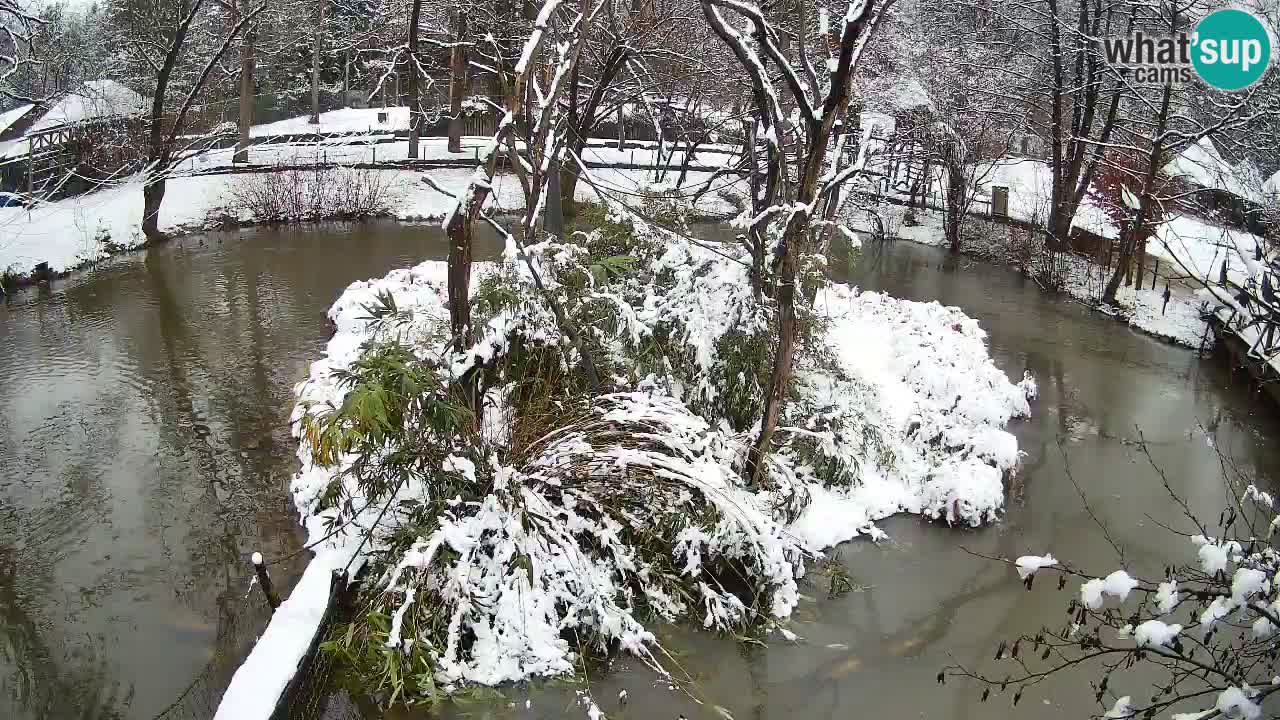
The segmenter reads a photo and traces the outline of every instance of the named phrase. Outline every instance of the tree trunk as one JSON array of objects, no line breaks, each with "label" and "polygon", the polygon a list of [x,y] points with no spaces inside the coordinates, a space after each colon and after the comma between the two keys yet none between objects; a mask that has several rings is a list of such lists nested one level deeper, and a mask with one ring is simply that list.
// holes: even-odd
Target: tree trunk
[{"label": "tree trunk", "polygon": [[419,157],[419,143],[421,120],[418,70],[417,66],[419,23],[422,4],[422,0],[413,0],[409,22],[408,57],[409,130],[407,158],[414,159]]},{"label": "tree trunk", "polygon": [[350,106],[349,100],[350,96],[350,63],[351,65],[350,49],[347,49],[344,59],[343,84],[343,89],[342,106],[345,108]]},{"label": "tree trunk", "polygon": [[[543,215],[545,233],[560,238],[564,237],[565,204],[563,200],[564,196],[561,187],[565,175],[565,171],[558,160],[552,160],[547,171],[547,184]],[[573,180],[576,184],[576,173]]]},{"label": "tree trunk", "polygon": [[1143,287],[1147,244],[1145,236],[1139,239],[1137,244],[1136,255],[1135,286],[1139,291]]},{"label": "tree trunk", "polygon": [[451,331],[454,338],[455,347],[461,349],[469,346],[471,320],[469,298],[469,288],[472,260],[472,221],[465,219],[462,213],[456,212],[454,218],[447,229],[450,241],[447,269],[448,295]]},{"label": "tree trunk", "polygon": [[[255,63],[254,50],[255,32],[247,29],[241,44],[240,65],[240,89],[238,127],[239,135],[236,152],[233,157],[233,163],[247,163],[253,117],[255,84],[254,79]],[[246,0],[245,9],[248,10],[248,0]]]},{"label": "tree trunk", "polygon": [[328,0],[318,0],[317,21],[314,33],[311,86],[311,116],[308,124],[319,124],[320,109],[319,90],[321,54],[325,13],[325,4]]},{"label": "tree trunk", "polygon": [[[949,155],[946,162],[947,181],[944,214],[944,232],[950,252],[957,255],[961,249],[961,239],[960,232],[965,214],[965,199],[967,192],[964,170],[953,156]],[[926,179],[926,188],[928,183]]]},{"label": "tree trunk", "polygon": [[162,170],[150,179],[143,187],[144,213],[142,224],[142,230],[148,244],[158,243],[164,240],[165,236],[158,228],[159,215],[166,188]]},{"label": "tree trunk", "polygon": [[467,18],[465,9],[460,8],[455,12],[454,21],[453,46],[451,50],[450,73],[450,118],[448,136],[448,152],[453,153],[462,153],[461,140],[463,129],[463,114],[462,105],[467,89],[467,66],[468,62],[466,49],[463,44],[467,34]]},{"label": "tree trunk", "polygon": [[1068,199],[1056,200],[1050,210],[1047,229],[1049,236],[1050,249],[1054,251],[1061,251],[1070,247],[1070,235],[1072,222],[1074,218],[1076,208]]},{"label": "tree trunk", "polygon": [[571,71],[566,96],[568,107],[568,141],[565,154],[562,160],[559,182],[559,196],[564,215],[568,217],[576,216],[577,205],[575,195],[580,169],[575,158],[580,158],[595,127],[598,111],[608,89],[625,65],[628,56],[626,47],[615,45],[610,51],[598,72],[593,89],[583,105],[578,104],[579,86],[579,71],[576,63]]},{"label": "tree trunk", "polygon": [[576,161],[570,158],[566,158],[561,165],[559,181],[559,195],[561,211],[566,218],[575,218],[577,213],[576,190],[579,181],[579,171],[576,165]]},{"label": "tree trunk", "polygon": [[792,376],[797,324],[795,304],[797,264],[796,256],[807,233],[806,223],[792,221],[786,231],[785,246],[779,259],[779,276],[775,292],[778,308],[778,343],[771,372],[770,386],[766,395],[760,434],[747,455],[746,475],[754,485],[759,486],[765,481],[765,470],[764,465]]},{"label": "tree trunk", "polygon": [[461,350],[469,346],[471,341],[471,319],[469,297],[469,285],[471,273],[474,223],[479,219],[482,208],[491,191],[493,179],[496,173],[499,139],[495,137],[495,146],[489,153],[484,168],[488,179],[485,183],[468,187],[467,194],[454,210],[445,229],[450,240],[447,274],[450,322],[455,349]]},{"label": "tree trunk", "polygon": [[1116,264],[1106,285],[1101,300],[1104,304],[1116,304],[1116,297],[1120,286],[1124,279],[1129,273],[1129,269],[1132,263],[1134,230],[1127,229],[1122,232],[1120,243],[1120,251],[1116,260]]}]

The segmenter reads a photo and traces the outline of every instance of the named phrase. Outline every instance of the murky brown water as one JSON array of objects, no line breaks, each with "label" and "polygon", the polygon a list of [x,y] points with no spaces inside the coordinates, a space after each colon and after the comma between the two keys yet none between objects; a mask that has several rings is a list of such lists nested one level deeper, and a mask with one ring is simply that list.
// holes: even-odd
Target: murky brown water
[{"label": "murky brown water", "polygon": [[[170,717],[208,717],[238,658],[265,621],[258,592],[247,597],[247,554],[284,555],[301,542],[285,493],[295,450],[286,428],[293,388],[330,335],[322,313],[346,284],[443,253],[443,240],[433,229],[380,225],[262,230],[176,243],[20,297],[0,310],[0,711],[0,718],[151,718],[199,678]],[[892,542],[848,544],[839,553],[859,589],[832,600],[820,580],[810,582],[794,628],[805,640],[797,646],[774,639],[764,649],[677,628],[662,633],[709,703],[701,707],[626,660],[591,686],[605,711],[613,718],[717,718],[710,705],[721,705],[736,718],[983,717],[1006,714],[1006,700],[983,705],[974,687],[933,684],[937,669],[950,661],[984,664],[1001,638],[1063,619],[1066,599],[1047,582],[1025,593],[1009,569],[965,554],[959,546],[1006,555],[1050,551],[1089,567],[1109,570],[1117,563],[1065,476],[1061,441],[1072,472],[1140,570],[1192,555],[1143,514],[1175,523],[1177,516],[1155,476],[1130,444],[1140,426],[1173,484],[1200,510],[1216,516],[1224,497],[1215,454],[1205,436],[1274,484],[1280,462],[1262,443],[1280,437],[1275,414],[1255,407],[1218,364],[1140,335],[1072,303],[1048,297],[1006,268],[949,259],[936,250],[903,243],[866,256],[851,277],[868,288],[961,306],[990,332],[993,357],[1013,378],[1029,367],[1041,383],[1034,419],[1013,426],[1026,454],[1020,495],[1001,524],[978,531],[960,531],[903,517],[884,523]],[[568,688],[553,686],[507,691],[505,700],[451,705],[442,714],[475,717],[586,717]],[[1075,675],[1027,692],[1014,716],[1080,718],[1089,713],[1087,675]],[[333,718],[357,714],[339,693],[329,704]],[[274,571],[285,589],[300,568],[296,560]],[[624,688],[631,698],[625,708],[614,698]]]},{"label": "murky brown water", "polygon": [[[379,224],[255,230],[183,241],[127,257],[0,305],[0,631],[0,718],[11,720],[78,718],[152,718],[197,680],[170,717],[208,718],[243,651],[264,626],[263,601],[257,589],[246,599],[249,554],[258,549],[270,559],[298,549],[301,538],[286,491],[296,450],[287,428],[294,386],[331,334],[323,313],[346,285],[446,251],[438,229]],[[286,592],[305,557],[273,570]]]}]

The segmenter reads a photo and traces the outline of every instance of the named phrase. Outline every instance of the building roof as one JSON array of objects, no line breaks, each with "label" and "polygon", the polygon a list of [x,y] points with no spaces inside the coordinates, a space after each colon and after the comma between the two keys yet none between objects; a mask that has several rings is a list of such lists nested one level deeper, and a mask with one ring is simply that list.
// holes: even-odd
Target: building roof
[{"label": "building roof", "polygon": [[1223,191],[1244,199],[1258,201],[1258,193],[1248,186],[1233,167],[1223,159],[1212,142],[1207,136],[1186,149],[1163,168],[1165,175],[1183,178],[1193,184],[1203,188]]},{"label": "building roof", "polygon": [[25,104],[12,109],[0,112],[0,137],[3,137],[6,131],[20,121],[33,110],[37,107],[32,104]]},{"label": "building roof", "polygon": [[61,97],[32,125],[28,132],[34,133],[106,118],[138,115],[146,111],[146,100],[138,93],[116,81],[104,79],[84,82],[81,86]]}]

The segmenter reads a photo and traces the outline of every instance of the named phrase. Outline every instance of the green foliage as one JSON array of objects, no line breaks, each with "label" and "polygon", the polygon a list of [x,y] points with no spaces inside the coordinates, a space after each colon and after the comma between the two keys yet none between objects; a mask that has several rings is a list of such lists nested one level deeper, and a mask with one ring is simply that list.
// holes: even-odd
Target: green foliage
[{"label": "green foliage", "polygon": [[475,285],[472,295],[472,313],[473,323],[478,327],[482,327],[502,310],[514,308],[530,300],[527,294],[521,291],[517,278],[510,272],[500,271],[483,276]]},{"label": "green foliage", "polygon": [[[302,420],[302,439],[308,444],[315,464],[335,468],[345,454],[355,458],[321,496],[320,509],[338,507],[343,501],[344,477],[355,477],[363,495],[372,503],[381,502],[410,479],[424,480],[438,473],[442,461],[461,434],[474,434],[474,415],[454,388],[444,387],[432,365],[416,357],[410,348],[397,341],[369,346],[349,369],[335,372],[335,377],[348,388],[341,407],[327,411],[306,413]],[[343,509],[349,514],[355,512],[347,503]]]},{"label": "green foliage", "polygon": [[602,258],[588,267],[596,286],[605,286],[612,280],[623,277],[634,271],[636,264],[636,258],[629,256],[621,255]]},{"label": "green foliage", "polygon": [[827,579],[828,591],[828,597],[833,599],[843,596],[854,589],[854,583],[852,577],[840,558],[840,553],[838,549],[831,552],[828,556],[820,565],[820,573]]},{"label": "green foliage", "polygon": [[373,695],[385,708],[400,703],[432,704],[440,698],[434,679],[434,671],[427,655],[420,652],[402,653],[395,649],[386,647],[390,629],[390,618],[386,613],[371,607],[360,616],[348,622],[334,625],[325,640],[320,645],[320,650],[336,661],[345,671],[344,678],[354,686],[349,689],[362,695]]},{"label": "green foliage", "polygon": [[[477,333],[490,332],[489,321],[503,315],[506,337],[492,338],[491,352],[459,382],[399,340],[370,344],[351,367],[336,377],[348,389],[341,406],[305,416],[302,435],[318,465],[349,464],[321,497],[320,508],[340,508],[339,518],[358,514],[348,491],[353,480],[369,504],[383,503],[409,482],[416,492],[390,508],[395,522],[372,559],[371,577],[384,578],[414,542],[432,535],[447,518],[474,513],[480,501],[493,498],[528,534],[551,533],[539,525],[565,522],[558,515],[544,516],[525,510],[521,494],[494,489],[495,463],[519,470],[538,460],[556,438],[571,432],[586,451],[564,463],[552,486],[556,499],[572,498],[578,519],[612,528],[618,541],[646,565],[643,583],[695,608],[703,602],[698,583],[713,581],[754,607],[732,631],[746,637],[769,612],[770,590],[765,571],[749,557],[705,556],[706,576],[690,576],[673,551],[673,540],[693,526],[709,533],[722,521],[718,508],[691,483],[642,468],[594,464],[608,447],[677,454],[663,443],[663,429],[603,418],[568,345],[548,338],[549,310],[523,277],[522,265],[507,264],[476,281],[472,309]],[[699,364],[679,319],[666,317],[637,337],[626,333],[627,314],[649,295],[688,291],[672,273],[655,273],[651,268],[667,250],[659,234],[641,232],[595,205],[582,205],[576,221],[592,226],[591,232],[574,232],[564,244],[540,246],[539,262],[572,323],[579,328],[603,376],[638,380],[651,373],[715,392],[685,394],[688,407],[717,427],[722,420],[741,432],[757,422],[776,346],[769,299],[748,299],[740,311],[750,318],[715,340],[716,362],[709,372]],[[388,649],[389,616],[404,600],[398,592],[385,593],[385,584],[365,593],[365,611],[326,640],[324,649],[343,663],[364,692],[373,691],[382,706],[438,698],[431,672],[447,640],[452,612],[435,587],[423,583],[404,618],[402,637],[415,639],[407,648]],[[834,483],[855,475],[844,455],[830,457],[819,440],[802,435],[785,448]],[[816,339],[825,323],[806,303],[801,310],[801,363],[829,363]],[[584,622],[573,637],[583,668],[606,659],[616,648]],[[488,447],[477,431],[482,399],[490,388],[501,391],[503,417],[484,419],[502,429],[504,440]],[[366,318],[388,329],[414,320],[387,292],[364,307]],[[809,428],[815,433],[832,432],[841,442],[866,429],[859,420],[828,413]],[[684,227],[684,216],[670,199],[650,198],[645,205],[665,226]],[[663,613],[631,585],[628,606],[639,620]],[[451,454],[468,458],[475,467],[474,476],[441,469]],[[436,570],[462,560],[445,547],[431,561]],[[605,554],[604,538],[579,539],[587,555]],[[532,575],[532,559],[518,554],[503,561]],[[501,532],[486,531],[475,547],[495,547]]]}]

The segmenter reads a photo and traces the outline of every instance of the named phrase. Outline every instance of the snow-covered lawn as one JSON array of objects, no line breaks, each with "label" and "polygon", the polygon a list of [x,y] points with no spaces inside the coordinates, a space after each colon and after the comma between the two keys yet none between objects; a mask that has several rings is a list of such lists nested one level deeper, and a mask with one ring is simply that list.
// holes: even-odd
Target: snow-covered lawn
[{"label": "snow-covered lawn", "polygon": [[[54,272],[66,271],[107,256],[114,249],[141,247],[142,185],[140,178],[131,178],[115,187],[38,206],[33,210],[11,207],[0,208],[0,269],[25,274],[44,261]],[[212,227],[227,215],[244,222],[253,220],[235,208],[228,209],[230,185],[245,178],[235,174],[209,174],[205,175],[178,175],[169,179],[159,221],[161,231],[176,234]],[[421,182],[424,172],[448,191],[461,194],[472,176],[471,168],[445,168],[426,171],[394,169],[368,171],[381,175],[390,196],[390,216],[407,222],[445,218],[453,201]],[[594,179],[606,193],[628,198],[642,186],[652,186],[652,171],[604,168],[591,171]],[[496,178],[489,208],[497,212],[522,209],[523,197],[515,176],[502,174]],[[715,190],[732,183],[722,178],[698,201],[697,210],[709,216],[727,216],[735,211]],[[281,146],[273,150],[282,161],[302,163],[311,162],[318,150],[313,146]],[[691,195],[709,180],[712,173],[691,171],[681,191]],[[589,182],[581,181],[575,195],[584,202],[600,199]],[[350,146],[334,148],[333,152],[360,153],[365,148]],[[212,154],[211,163],[230,158],[229,151]],[[380,159],[385,148],[405,148],[403,143],[377,146]],[[475,138],[468,143],[475,148],[485,143]],[[189,163],[200,161],[186,160],[179,170],[186,170]],[[675,174],[671,173],[667,185],[674,184]]]}]

